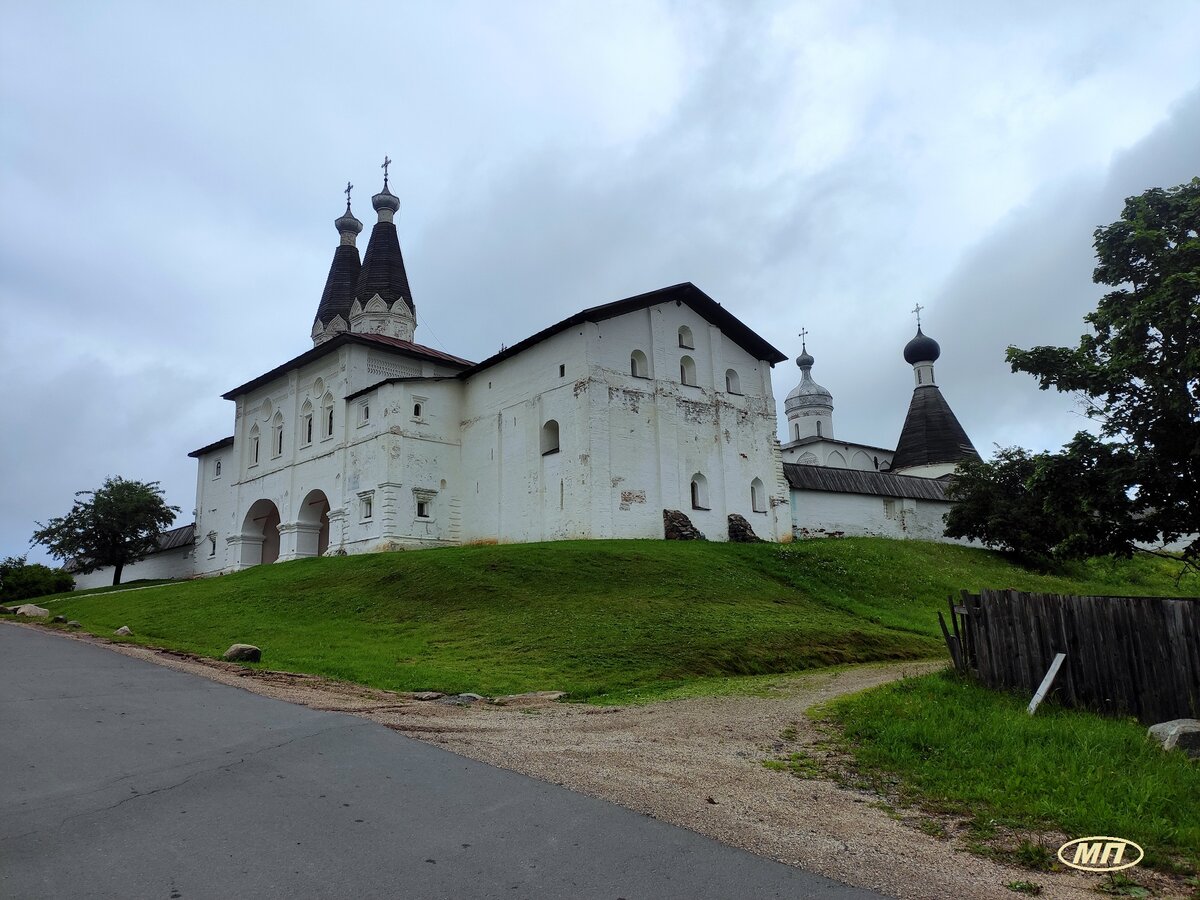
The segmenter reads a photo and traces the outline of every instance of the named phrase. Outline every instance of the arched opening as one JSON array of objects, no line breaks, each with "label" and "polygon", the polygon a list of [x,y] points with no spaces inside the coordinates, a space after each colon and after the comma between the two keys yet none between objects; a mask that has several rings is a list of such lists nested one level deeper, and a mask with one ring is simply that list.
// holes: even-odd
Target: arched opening
[{"label": "arched opening", "polygon": [[273,418],[272,445],[272,456],[277,457],[281,456],[283,452],[283,433],[284,425],[282,413],[277,412]]},{"label": "arched opening", "polygon": [[681,359],[680,364],[680,379],[682,384],[689,385],[696,385],[696,368],[694,360],[689,356],[684,355]]},{"label": "arched opening", "polygon": [[306,446],[312,443],[314,435],[313,432],[313,408],[311,402],[306,400],[301,411],[301,443]]},{"label": "arched opening", "polygon": [[560,447],[559,434],[559,424],[556,420],[550,419],[541,428],[540,449],[543,456],[559,452]]},{"label": "arched opening", "polygon": [[334,426],[334,402],[332,394],[327,392],[324,396],[322,402],[322,438],[329,438],[333,436]]},{"label": "arched opening", "polygon": [[757,476],[751,483],[751,492],[752,510],[755,512],[767,512],[765,490],[764,484]]},{"label": "arched opening", "polygon": [[739,374],[732,368],[727,370],[725,374],[726,384],[726,389],[727,393],[736,394],[741,394],[740,381]]},{"label": "arched opening", "polygon": [[279,527],[281,519],[278,509],[272,501],[261,498],[250,507],[243,522],[241,537],[241,554],[240,563],[242,567],[274,562],[279,558],[280,540]]},{"label": "arched opening", "polygon": [[421,402],[414,402],[413,406],[413,410],[412,414],[413,418],[420,419],[423,413],[423,406]]},{"label": "arched opening", "polygon": [[816,437],[823,437],[822,428],[822,423],[819,419],[816,422]]},{"label": "arched opening", "polygon": [[247,464],[250,466],[256,466],[259,462],[261,449],[260,444],[260,433],[257,423],[252,426],[250,431],[248,448],[247,451],[248,455]]},{"label": "arched opening", "polygon": [[297,536],[297,556],[306,557],[323,555],[329,548],[329,513],[330,505],[325,493],[320,490],[312,490],[304,499],[299,510]]},{"label": "arched opening", "polygon": [[691,501],[692,508],[698,510],[709,510],[707,480],[702,473],[697,473],[692,476],[690,487]]},{"label": "arched opening", "polygon": [[678,329],[678,346],[687,349],[694,349],[694,340],[692,331],[689,326],[683,325]]},{"label": "arched opening", "polygon": [[630,372],[633,377],[648,378],[648,363],[646,355],[643,351],[636,349],[631,353],[630,364]]}]

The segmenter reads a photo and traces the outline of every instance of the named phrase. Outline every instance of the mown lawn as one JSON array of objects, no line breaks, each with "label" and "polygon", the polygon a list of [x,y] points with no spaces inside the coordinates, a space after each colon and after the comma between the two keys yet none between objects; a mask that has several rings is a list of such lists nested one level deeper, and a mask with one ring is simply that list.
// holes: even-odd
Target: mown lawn
[{"label": "mown lawn", "polygon": [[1019,829],[1062,831],[1074,837],[1114,835],[1134,840],[1146,850],[1145,866],[1200,869],[1200,766],[1181,753],[1165,753],[1146,738],[1146,728],[1132,719],[1120,720],[1046,704],[1032,717],[1026,713],[1027,698],[987,690],[948,671],[902,681],[835,701],[814,714],[839,726],[842,745],[863,775],[881,785],[885,776],[898,776],[901,796],[931,811],[970,815],[973,829],[984,840],[995,826]]},{"label": "mown lawn", "polygon": [[102,636],[128,624],[140,643],[218,656],[234,641],[262,646],[266,667],[331,676],[395,690],[473,691],[488,695],[543,689],[567,690],[573,699],[623,701],[703,685],[705,679],[777,673],[845,663],[938,656],[944,652],[934,612],[954,590],[987,586],[1065,592],[1161,594],[1196,591],[1196,584],[1174,582],[1175,567],[1158,560],[1089,563],[1052,578],[1027,571],[990,552],[938,544],[866,538],[799,542],[791,545],[604,541],[467,547],[306,560],[260,567],[231,575],[123,593],[45,598],[52,608]]}]

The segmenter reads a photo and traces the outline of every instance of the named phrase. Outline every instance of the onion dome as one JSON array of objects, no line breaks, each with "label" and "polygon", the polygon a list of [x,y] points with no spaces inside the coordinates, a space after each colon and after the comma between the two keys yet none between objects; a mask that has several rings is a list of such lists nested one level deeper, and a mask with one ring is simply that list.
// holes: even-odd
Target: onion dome
[{"label": "onion dome", "polygon": [[940,356],[940,347],[937,341],[924,335],[918,324],[917,334],[905,346],[903,353],[905,361],[913,365],[922,362],[936,362]]},{"label": "onion dome", "polygon": [[334,221],[334,223],[340,235],[346,235],[348,234],[357,235],[363,231],[364,226],[362,222],[355,217],[351,211],[350,204],[348,200],[345,213]]},{"label": "onion dome", "polygon": [[795,360],[802,373],[802,379],[799,385],[788,394],[785,400],[785,410],[816,407],[826,407],[832,409],[833,403],[831,393],[825,388],[814,381],[811,375],[811,369],[816,360],[807,352],[806,348],[802,348],[802,354]]},{"label": "onion dome", "polygon": [[[381,192],[372,197],[372,203],[373,207],[376,211],[381,213],[385,210],[395,213],[399,209],[400,201],[398,197],[391,193],[385,179],[385,184]],[[381,221],[390,221],[390,219],[383,219],[381,215]]]}]

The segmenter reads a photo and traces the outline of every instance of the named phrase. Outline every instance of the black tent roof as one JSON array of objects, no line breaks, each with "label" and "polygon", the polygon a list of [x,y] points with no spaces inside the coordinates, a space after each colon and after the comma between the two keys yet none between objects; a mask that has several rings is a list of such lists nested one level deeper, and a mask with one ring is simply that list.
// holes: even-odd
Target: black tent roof
[{"label": "black tent roof", "polygon": [[978,459],[979,455],[945,399],[936,385],[922,385],[915,388],[908,412],[891,465],[892,471],[910,467],[942,463],[957,463],[965,459]]}]

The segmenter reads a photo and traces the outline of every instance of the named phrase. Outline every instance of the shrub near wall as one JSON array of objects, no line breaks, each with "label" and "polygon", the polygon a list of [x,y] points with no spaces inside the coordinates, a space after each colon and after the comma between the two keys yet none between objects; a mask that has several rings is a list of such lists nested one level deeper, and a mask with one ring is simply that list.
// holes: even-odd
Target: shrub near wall
[{"label": "shrub near wall", "polygon": [[9,557],[0,563],[0,603],[9,603],[50,594],[59,593],[72,590],[74,586],[73,576],[62,570],[55,570],[41,564],[28,564],[25,557]]}]

